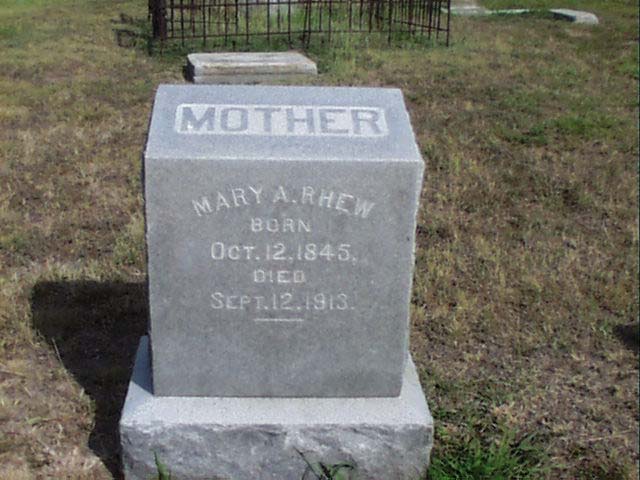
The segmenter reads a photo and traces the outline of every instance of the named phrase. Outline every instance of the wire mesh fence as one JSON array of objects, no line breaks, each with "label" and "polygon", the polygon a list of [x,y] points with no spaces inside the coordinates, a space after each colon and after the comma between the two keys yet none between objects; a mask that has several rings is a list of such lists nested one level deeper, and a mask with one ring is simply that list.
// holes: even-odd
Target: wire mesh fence
[{"label": "wire mesh fence", "polygon": [[420,35],[444,41],[448,46],[450,26],[450,0],[148,0],[154,38],[162,42],[200,40],[206,45],[236,45],[241,42],[249,44],[259,37],[269,42],[276,38],[284,39],[291,46],[307,47],[312,39],[320,38],[330,42],[333,35],[374,33],[385,35],[389,43],[396,34]]}]

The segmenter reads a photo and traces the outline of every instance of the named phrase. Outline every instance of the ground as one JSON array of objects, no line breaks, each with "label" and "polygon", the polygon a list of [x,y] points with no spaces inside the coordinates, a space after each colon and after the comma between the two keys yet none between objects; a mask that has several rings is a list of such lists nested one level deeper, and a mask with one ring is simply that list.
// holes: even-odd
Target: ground
[{"label": "ground", "polygon": [[[578,26],[537,15],[523,17],[453,18],[451,47],[410,43],[401,48],[342,42],[332,49],[312,45],[308,56],[317,61],[321,74],[314,84],[390,86],[402,88],[427,166],[419,222],[412,310],[412,350],[437,426],[430,478],[638,479],[638,7],[633,1],[587,2],[572,0],[553,6],[591,10],[601,18],[599,27]],[[140,162],[154,90],[159,83],[182,82],[183,54],[149,55],[145,44],[146,1],[0,0],[0,399],[0,479],[63,478],[106,479],[120,476],[116,429],[138,337],[145,331],[147,316]],[[490,0],[485,7],[548,6],[547,1]]]}]

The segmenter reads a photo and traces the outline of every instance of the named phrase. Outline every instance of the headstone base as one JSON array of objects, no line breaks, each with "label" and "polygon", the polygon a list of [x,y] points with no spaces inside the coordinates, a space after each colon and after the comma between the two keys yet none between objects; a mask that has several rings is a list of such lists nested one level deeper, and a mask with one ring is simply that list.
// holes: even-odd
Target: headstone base
[{"label": "headstone base", "polygon": [[358,480],[393,480],[421,478],[428,465],[433,439],[433,422],[412,361],[408,360],[400,396],[391,398],[309,398],[157,397],[152,394],[152,387],[148,337],[142,337],[120,424],[123,461],[126,480],[144,480],[157,477],[154,454],[165,464],[176,479],[281,480],[296,480],[315,477],[304,472],[308,468],[305,462],[331,464],[346,462],[357,467]]}]

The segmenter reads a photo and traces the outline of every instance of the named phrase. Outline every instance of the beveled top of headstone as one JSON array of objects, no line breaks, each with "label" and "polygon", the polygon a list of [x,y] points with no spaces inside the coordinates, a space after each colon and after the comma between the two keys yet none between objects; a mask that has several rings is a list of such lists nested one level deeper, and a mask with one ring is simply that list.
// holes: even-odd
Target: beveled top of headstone
[{"label": "beveled top of headstone", "polygon": [[157,92],[145,155],[146,159],[222,159],[267,160],[324,160],[422,162],[416,143],[400,90],[375,88],[308,87],[278,86],[161,85]]}]

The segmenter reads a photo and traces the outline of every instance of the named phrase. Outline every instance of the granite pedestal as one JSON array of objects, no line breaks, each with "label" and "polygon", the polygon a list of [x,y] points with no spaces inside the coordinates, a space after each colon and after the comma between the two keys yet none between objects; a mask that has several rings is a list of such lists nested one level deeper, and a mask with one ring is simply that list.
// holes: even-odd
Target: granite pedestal
[{"label": "granite pedestal", "polygon": [[256,398],[158,397],[151,393],[151,369],[147,337],[142,337],[120,424],[120,429],[125,475],[128,480],[146,480],[157,477],[154,454],[168,466],[176,480],[302,480],[306,467],[299,451],[311,462],[337,463],[346,461],[356,467],[359,480],[414,480],[423,478],[433,441],[433,421],[420,386],[414,365],[409,360],[403,376],[403,387],[399,397],[375,398]]}]

